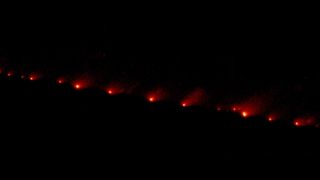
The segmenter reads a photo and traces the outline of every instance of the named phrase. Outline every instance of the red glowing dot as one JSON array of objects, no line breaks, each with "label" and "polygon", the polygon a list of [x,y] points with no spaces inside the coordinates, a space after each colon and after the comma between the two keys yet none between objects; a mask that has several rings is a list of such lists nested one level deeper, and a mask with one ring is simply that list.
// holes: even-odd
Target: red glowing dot
[{"label": "red glowing dot", "polygon": [[182,103],[182,107],[187,107],[187,104],[186,103]]},{"label": "red glowing dot", "polygon": [[296,126],[300,126],[301,124],[297,121],[293,124]]},{"label": "red glowing dot", "polygon": [[75,86],[73,86],[77,89],[80,89],[81,87],[81,85],[79,84],[75,84]]},{"label": "red glowing dot", "polygon": [[29,79],[32,81],[36,79],[35,78],[31,76]]},{"label": "red glowing dot", "polygon": [[108,94],[112,95],[113,94],[115,93],[111,90],[108,90]]},{"label": "red glowing dot", "polygon": [[12,76],[12,73],[8,72],[10,73],[7,73],[7,76],[10,77]]},{"label": "red glowing dot", "polygon": [[268,117],[268,121],[270,121],[270,122],[274,120],[272,117]]},{"label": "red glowing dot", "polygon": [[63,84],[63,80],[58,80],[58,82],[57,80],[58,84]]},{"label": "red glowing dot", "polygon": [[154,97],[150,97],[149,100],[149,102],[154,102],[155,100],[155,98]]},{"label": "red glowing dot", "polygon": [[217,111],[221,111],[223,109],[221,107],[217,107]]},{"label": "red glowing dot", "polygon": [[233,111],[237,111],[237,108],[233,107],[232,109]]},{"label": "red glowing dot", "polygon": [[242,116],[244,117],[248,117],[248,113],[246,112],[242,112]]}]

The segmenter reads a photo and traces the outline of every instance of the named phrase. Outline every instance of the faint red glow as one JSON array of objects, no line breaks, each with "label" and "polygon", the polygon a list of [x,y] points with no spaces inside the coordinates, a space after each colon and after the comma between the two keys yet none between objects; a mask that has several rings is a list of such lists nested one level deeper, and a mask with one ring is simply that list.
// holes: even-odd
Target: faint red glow
[{"label": "faint red glow", "polygon": [[223,109],[221,107],[217,107],[217,111],[221,111]]},{"label": "faint red glow", "polygon": [[29,79],[31,81],[35,80],[35,77],[34,76],[30,76]]},{"label": "faint red glow", "polygon": [[110,87],[106,89],[107,94],[112,95],[117,95],[123,93],[123,90],[121,88],[117,87]]},{"label": "faint red glow", "polygon": [[232,107],[232,111],[235,112],[241,111],[240,110],[240,108],[238,107]]},{"label": "faint red glow", "polygon": [[185,103],[180,104],[183,106],[181,107],[187,107],[187,104]]},{"label": "faint red glow", "polygon": [[165,99],[166,93],[162,87],[158,87],[156,88],[155,88],[147,93],[146,95],[146,99],[150,102],[155,102],[160,101]]},{"label": "faint red glow", "polygon": [[268,117],[268,121],[270,122],[274,121],[274,118],[272,117]]},{"label": "faint red glow", "polygon": [[312,116],[302,116],[304,117],[300,117],[295,120],[294,120],[293,124],[298,127],[307,126],[314,126],[316,123],[316,118]]},{"label": "faint red glow", "polygon": [[57,82],[59,84],[63,84],[65,82],[61,79],[58,79]]},{"label": "faint red glow", "polygon": [[181,101],[186,105],[182,107],[189,106],[195,106],[202,105],[207,102],[207,94],[204,89],[200,88],[198,88],[192,91],[185,97],[183,97],[185,98]]},{"label": "faint red glow", "polygon": [[21,79],[25,79],[25,76],[23,75],[21,75]]},{"label": "faint red glow", "polygon": [[14,74],[12,72],[8,72],[7,75],[9,77],[10,77]]}]

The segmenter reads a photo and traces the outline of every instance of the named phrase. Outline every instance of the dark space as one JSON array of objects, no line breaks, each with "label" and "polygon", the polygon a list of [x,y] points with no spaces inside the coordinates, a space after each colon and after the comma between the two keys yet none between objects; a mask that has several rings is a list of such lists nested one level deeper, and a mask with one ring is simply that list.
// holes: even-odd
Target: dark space
[{"label": "dark space", "polygon": [[[319,87],[320,73],[317,66],[319,55],[316,44],[319,39],[316,35],[318,30],[311,11],[302,15],[296,12],[284,12],[281,8],[272,12],[257,8],[250,11],[230,8],[167,8],[158,7],[149,9],[121,8],[112,11],[108,8],[94,11],[95,13],[83,10],[67,15],[50,12],[46,9],[1,20],[0,40],[0,93],[3,121],[7,126],[5,136],[9,143],[16,142],[20,148],[41,146],[45,149],[54,149],[59,152],[57,156],[70,156],[71,161],[77,161],[77,154],[96,153],[97,158],[107,150],[122,154],[124,159],[130,159],[136,154],[140,154],[140,148],[149,147],[149,156],[156,157],[155,162],[175,155],[177,161],[184,161],[185,151],[180,150],[187,146],[190,151],[204,150],[203,159],[217,157],[227,159],[253,157],[279,157],[283,158],[312,157],[311,151],[315,150],[316,132],[319,128]],[[163,152],[156,156],[157,150]]]}]

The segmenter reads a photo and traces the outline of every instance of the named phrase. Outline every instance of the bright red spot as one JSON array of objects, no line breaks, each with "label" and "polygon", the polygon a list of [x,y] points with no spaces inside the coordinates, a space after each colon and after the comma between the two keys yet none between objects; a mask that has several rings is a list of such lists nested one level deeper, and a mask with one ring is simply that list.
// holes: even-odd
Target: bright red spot
[{"label": "bright red spot", "polygon": [[113,90],[108,90],[108,94],[110,95],[114,94]]},{"label": "bright red spot", "polygon": [[268,117],[268,121],[272,122],[274,120],[273,117]]},{"label": "bright red spot", "polygon": [[302,124],[298,121],[295,121],[294,124],[296,126],[300,126]]},{"label": "bright red spot", "polygon": [[31,76],[32,77],[29,77],[30,82],[31,81],[35,80],[35,77]]},{"label": "bright red spot", "polygon": [[183,106],[181,107],[187,107],[187,104],[185,103],[180,104]]},{"label": "bright red spot", "polygon": [[248,117],[248,113],[245,111],[243,112],[242,113],[243,118],[244,117]]},{"label": "bright red spot", "polygon": [[148,102],[154,102],[155,100],[155,98],[154,97],[150,97],[148,100],[150,101]]},{"label": "bright red spot", "polygon": [[76,84],[74,85],[75,89],[81,89],[81,85],[80,84]]}]

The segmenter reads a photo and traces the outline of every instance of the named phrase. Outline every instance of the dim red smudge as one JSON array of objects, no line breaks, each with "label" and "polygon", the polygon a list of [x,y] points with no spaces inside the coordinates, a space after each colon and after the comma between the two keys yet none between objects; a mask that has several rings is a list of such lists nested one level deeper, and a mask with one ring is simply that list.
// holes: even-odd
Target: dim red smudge
[{"label": "dim red smudge", "polygon": [[165,96],[165,93],[163,89],[159,88],[157,89],[152,91],[148,93],[146,97],[149,102],[155,102],[163,100]]},{"label": "dim red smudge", "polygon": [[181,105],[182,107],[193,106],[201,105],[206,102],[207,98],[206,92],[202,89],[199,88],[193,91],[188,95],[187,95],[181,103]]},{"label": "dim red smudge", "polygon": [[124,93],[124,90],[120,88],[116,87],[110,87],[106,89],[107,94],[112,95],[116,95]]},{"label": "dim red smudge", "polygon": [[57,82],[59,84],[63,84],[65,81],[62,79],[58,79]]},{"label": "dim red smudge", "polygon": [[116,95],[125,93],[126,88],[127,89],[131,89],[122,83],[111,83],[106,87],[108,88],[105,88],[106,93],[110,95]]},{"label": "dim red smudge", "polygon": [[31,73],[28,77],[29,80],[32,81],[39,80],[41,77],[42,76],[38,73]]},{"label": "dim red smudge", "polygon": [[78,82],[74,82],[73,85],[74,89],[79,90],[86,88],[87,86],[84,82],[80,81],[76,81]]},{"label": "dim red smudge", "polygon": [[316,123],[316,119],[314,117],[308,116],[304,116],[306,117],[302,117],[296,118],[293,122],[293,124],[297,127],[310,126],[314,126]]},{"label": "dim red smudge", "polygon": [[13,72],[8,72],[7,75],[9,77],[13,76]]},{"label": "dim red smudge", "polygon": [[269,114],[267,117],[267,119],[269,122],[273,122],[276,121],[279,117],[279,115],[274,114],[276,113],[271,113],[273,114]]}]

